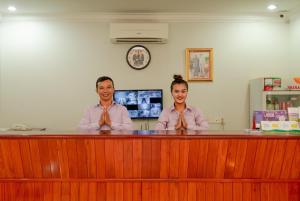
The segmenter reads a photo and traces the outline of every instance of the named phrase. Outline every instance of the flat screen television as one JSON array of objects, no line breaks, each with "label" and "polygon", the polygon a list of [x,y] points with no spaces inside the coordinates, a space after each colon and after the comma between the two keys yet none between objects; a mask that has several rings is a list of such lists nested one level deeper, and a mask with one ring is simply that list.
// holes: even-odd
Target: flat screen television
[{"label": "flat screen television", "polygon": [[117,103],[124,105],[127,109],[131,118],[136,119],[146,119],[150,118],[154,119],[159,117],[161,112],[162,112],[163,106],[163,94],[162,89],[150,89],[145,90],[144,89],[140,90],[115,90],[114,97],[114,101]]}]

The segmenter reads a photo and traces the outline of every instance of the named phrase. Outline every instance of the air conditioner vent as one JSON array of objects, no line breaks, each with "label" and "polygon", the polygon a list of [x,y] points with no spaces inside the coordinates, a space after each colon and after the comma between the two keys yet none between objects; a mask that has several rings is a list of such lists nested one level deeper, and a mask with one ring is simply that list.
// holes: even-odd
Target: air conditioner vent
[{"label": "air conditioner vent", "polygon": [[166,43],[167,41],[161,38],[117,38],[113,41],[116,43],[138,43],[136,42],[143,43],[158,43],[158,44],[162,43]]},{"label": "air conditioner vent", "polygon": [[168,37],[168,24],[164,23],[112,23],[110,26],[110,38],[113,44],[114,43],[156,43],[158,44],[167,43]]}]

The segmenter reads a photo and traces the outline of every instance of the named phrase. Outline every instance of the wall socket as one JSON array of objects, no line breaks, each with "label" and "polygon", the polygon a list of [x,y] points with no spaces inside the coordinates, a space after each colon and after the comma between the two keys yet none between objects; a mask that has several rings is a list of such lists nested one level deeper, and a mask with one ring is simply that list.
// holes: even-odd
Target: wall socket
[{"label": "wall socket", "polygon": [[207,122],[210,124],[215,125],[220,125],[222,130],[225,130],[225,122],[223,117],[219,117],[221,118],[215,118]]},{"label": "wall socket", "polygon": [[216,124],[224,124],[224,118],[215,118],[211,120],[210,119],[209,123]]}]

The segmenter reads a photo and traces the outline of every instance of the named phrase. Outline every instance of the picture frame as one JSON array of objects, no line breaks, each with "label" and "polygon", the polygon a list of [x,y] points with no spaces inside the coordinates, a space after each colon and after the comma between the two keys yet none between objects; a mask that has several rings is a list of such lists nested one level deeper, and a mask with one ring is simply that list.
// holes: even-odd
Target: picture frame
[{"label": "picture frame", "polygon": [[213,81],[213,48],[186,48],[186,77],[187,81]]},{"label": "picture frame", "polygon": [[126,58],[128,65],[132,68],[136,70],[141,70],[147,67],[149,64],[151,60],[151,56],[150,52],[145,46],[139,45],[135,45],[131,47],[130,47],[128,51],[127,50]]}]

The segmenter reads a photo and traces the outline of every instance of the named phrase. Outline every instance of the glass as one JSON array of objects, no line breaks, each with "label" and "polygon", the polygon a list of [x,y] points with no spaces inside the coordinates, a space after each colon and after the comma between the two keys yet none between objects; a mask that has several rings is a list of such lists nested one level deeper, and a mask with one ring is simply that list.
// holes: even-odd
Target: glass
[{"label": "glass", "polygon": [[268,94],[266,98],[266,109],[269,110],[287,110],[288,107],[300,107],[300,95],[296,94],[292,94],[286,95],[280,94],[273,95],[275,94]]}]

